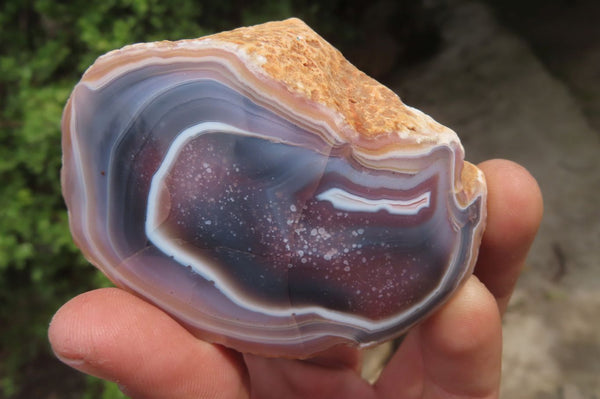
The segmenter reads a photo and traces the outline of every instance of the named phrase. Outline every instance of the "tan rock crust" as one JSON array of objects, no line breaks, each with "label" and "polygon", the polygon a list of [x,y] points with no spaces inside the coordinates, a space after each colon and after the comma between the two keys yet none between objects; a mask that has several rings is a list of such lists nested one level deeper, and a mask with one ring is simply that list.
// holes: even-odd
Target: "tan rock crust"
[{"label": "tan rock crust", "polygon": [[[292,18],[283,21],[271,22],[250,27],[241,28],[209,36],[203,39],[214,39],[235,44],[255,59],[259,58],[265,60],[262,69],[273,78],[284,83],[289,90],[335,110],[344,116],[348,124],[362,135],[373,135],[397,131],[416,131],[421,134],[422,116],[409,107],[406,107],[394,92],[359,70],[346,60],[342,54],[299,19]],[[428,128],[432,133],[442,131],[444,127],[432,121]]]},{"label": "tan rock crust", "polygon": [[197,52],[211,48],[229,51],[244,59],[247,67],[255,73],[281,83],[291,94],[323,106],[342,118],[347,126],[364,138],[405,144],[430,145],[459,141],[455,133],[421,112],[405,105],[394,92],[359,70],[346,60],[342,54],[298,18],[283,20],[248,27],[244,27],[195,39],[134,44],[108,53],[100,58],[85,74],[84,79],[93,80],[124,65],[137,62],[151,55],[166,58],[181,56],[193,56]]},{"label": "tan rock crust", "polygon": [[[371,151],[376,154],[393,148],[405,152],[426,151],[432,147],[447,145],[460,152],[460,159],[463,151],[457,134],[420,111],[405,105],[394,92],[359,70],[344,58],[343,54],[322,38],[300,19],[290,19],[235,29],[195,39],[134,44],[112,51],[101,57],[86,72],[82,80],[93,81],[105,78],[120,68],[152,58],[201,57],[207,54],[224,56],[230,54],[241,62],[247,70],[260,80],[275,82],[299,102],[309,102],[326,111],[327,118],[335,116],[337,128],[347,141],[354,142],[358,138],[361,148],[365,153]],[[476,168],[468,166],[461,173],[462,165],[457,165],[457,191],[465,190],[468,198],[481,191],[485,185],[482,173]]]}]

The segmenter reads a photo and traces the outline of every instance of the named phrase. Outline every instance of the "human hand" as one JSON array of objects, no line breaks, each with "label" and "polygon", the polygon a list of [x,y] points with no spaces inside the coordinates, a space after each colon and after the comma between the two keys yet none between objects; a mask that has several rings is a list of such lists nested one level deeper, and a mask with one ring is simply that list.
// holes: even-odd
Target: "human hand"
[{"label": "human hand", "polygon": [[163,399],[202,398],[353,399],[398,398],[497,398],[500,380],[502,335],[501,319],[540,222],[542,213],[542,199],[536,182],[522,167],[508,161],[492,160],[479,165],[488,180],[488,221],[475,271],[453,298],[432,316],[409,332],[375,384],[371,385],[360,377],[361,353],[357,350],[345,347],[334,348],[310,360],[272,359],[238,353],[232,350],[198,340],[161,310],[125,291],[115,288],[100,289],[83,294],[71,300],[56,313],[49,327],[49,338],[55,353],[65,363],[81,371],[118,383],[126,394],[134,398],[159,398]]}]

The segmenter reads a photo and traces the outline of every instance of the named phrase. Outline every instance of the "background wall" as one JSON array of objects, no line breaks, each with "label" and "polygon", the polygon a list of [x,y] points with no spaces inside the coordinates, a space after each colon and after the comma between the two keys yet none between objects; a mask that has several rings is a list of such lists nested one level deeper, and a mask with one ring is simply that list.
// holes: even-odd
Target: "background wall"
[{"label": "background wall", "polygon": [[356,65],[396,90],[407,103],[423,110],[460,133],[469,160],[477,162],[492,157],[510,158],[525,165],[540,182],[546,201],[545,219],[505,321],[503,398],[600,398],[600,317],[600,276],[599,265],[600,215],[596,205],[600,202],[600,29],[594,16],[600,16],[600,7],[596,1],[523,1],[485,2],[452,0],[359,2],[346,0],[326,2],[292,0],[259,2],[225,1],[221,2],[132,0],[119,2],[94,0],[62,2],[6,0],[0,7],[0,268],[0,398],[122,398],[116,386],[80,375],[55,360],[48,348],[46,332],[51,315],[68,297],[109,283],[82,259],[71,240],[59,187],[60,153],[60,116],[72,86],[98,55],[131,42],[196,37],[212,32],[294,15],[301,17],[346,54]]},{"label": "background wall", "polygon": [[503,398],[599,398],[600,394],[600,214],[597,205],[600,200],[600,106],[600,27],[592,17],[600,15],[600,3],[591,1],[567,2],[547,2],[540,8],[541,2],[504,2],[500,4],[455,1],[443,3],[449,5],[440,24],[442,43],[436,55],[399,76],[393,85],[407,103],[415,105],[458,132],[466,149],[467,158],[476,161],[498,157],[512,159],[527,167],[539,182],[544,196],[545,212],[540,230],[504,320]]}]

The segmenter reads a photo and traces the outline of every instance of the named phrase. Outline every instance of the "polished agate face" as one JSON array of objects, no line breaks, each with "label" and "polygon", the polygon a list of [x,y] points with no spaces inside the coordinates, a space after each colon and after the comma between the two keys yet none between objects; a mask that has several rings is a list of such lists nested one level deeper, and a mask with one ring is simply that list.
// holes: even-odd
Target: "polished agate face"
[{"label": "polished agate face", "polygon": [[339,344],[367,346],[398,336],[442,304],[472,271],[484,223],[485,185],[481,172],[463,160],[463,150],[455,134],[418,111],[406,106],[391,92],[355,69],[335,50],[297,19],[223,33],[196,40],[133,45],[102,57],[88,70],[73,92],[63,118],[63,192],[68,206],[72,233],[86,257],[118,285],[138,294],[171,314],[198,337],[243,351],[270,356],[305,357]]}]

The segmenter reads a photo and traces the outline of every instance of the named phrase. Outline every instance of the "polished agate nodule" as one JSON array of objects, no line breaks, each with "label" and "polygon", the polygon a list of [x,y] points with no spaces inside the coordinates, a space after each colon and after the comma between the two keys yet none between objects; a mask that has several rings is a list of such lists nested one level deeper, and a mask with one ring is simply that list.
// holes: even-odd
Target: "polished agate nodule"
[{"label": "polished agate nodule", "polygon": [[239,29],[194,40],[138,44],[108,53],[97,60],[74,89],[63,116],[63,193],[67,203],[73,237],[87,258],[118,285],[159,306],[201,338],[243,351],[270,356],[305,357],[338,344],[368,346],[397,336],[441,305],[470,273],[476,259],[485,219],[485,183],[481,171],[463,160],[463,150],[455,133],[417,110],[404,105],[395,94],[349,64],[343,56],[298,19]]}]

